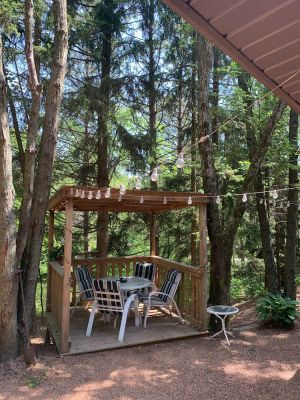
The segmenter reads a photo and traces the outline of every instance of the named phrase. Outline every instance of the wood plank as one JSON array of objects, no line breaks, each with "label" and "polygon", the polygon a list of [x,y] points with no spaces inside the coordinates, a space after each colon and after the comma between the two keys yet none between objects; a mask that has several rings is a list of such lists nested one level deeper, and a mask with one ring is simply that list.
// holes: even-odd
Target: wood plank
[{"label": "wood plank", "polygon": [[66,214],[64,242],[64,272],[63,279],[62,298],[61,321],[61,351],[64,353],[68,352],[69,348],[69,327],[70,305],[70,284],[71,274],[72,252],[72,244],[73,222],[73,203],[69,200],[66,205]]},{"label": "wood plank", "polygon": [[204,335],[191,325],[182,325],[178,320],[163,313],[156,313],[149,317],[148,324],[145,330],[143,326],[135,327],[133,318],[131,316],[127,322],[124,341],[121,343],[117,341],[118,329],[114,330],[112,322],[105,324],[96,317],[91,337],[86,337],[85,333],[89,312],[85,310],[76,310],[72,319],[70,329],[71,344],[70,351],[63,355],[71,355],[107,350],[153,343]]},{"label": "wood plank", "polygon": [[156,245],[156,241],[157,225],[156,216],[152,211],[150,214],[150,255],[153,256],[158,255]]},{"label": "wood plank", "polygon": [[61,353],[61,335],[60,330],[57,324],[55,317],[52,312],[46,312],[46,323],[51,336],[56,347],[59,353],[60,351]]},{"label": "wood plank", "polygon": [[199,232],[200,236],[199,253],[200,251],[199,258],[199,262],[200,268],[204,268],[206,266],[207,262],[207,210],[206,205],[200,205],[199,208]]}]

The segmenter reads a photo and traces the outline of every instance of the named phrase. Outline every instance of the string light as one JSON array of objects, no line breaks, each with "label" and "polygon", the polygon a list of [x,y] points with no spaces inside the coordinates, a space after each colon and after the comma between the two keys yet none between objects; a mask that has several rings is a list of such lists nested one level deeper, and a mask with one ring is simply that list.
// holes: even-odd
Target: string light
[{"label": "string light", "polygon": [[125,189],[124,185],[120,185],[120,195],[124,195],[126,193],[126,189]]},{"label": "string light", "polygon": [[184,167],[185,163],[183,153],[184,152],[180,152],[178,156],[178,158],[176,162],[176,166],[178,169],[182,169]]},{"label": "string light", "polygon": [[79,197],[80,196],[80,192],[81,191],[77,190],[75,192],[75,197]]},{"label": "string light", "polygon": [[189,196],[187,202],[188,205],[191,205],[192,204],[192,200],[191,196]]},{"label": "string light", "polygon": [[101,199],[101,194],[100,190],[97,190],[95,197],[97,199]]},{"label": "string light", "polygon": [[167,204],[167,197],[164,197],[163,202],[163,204]]},{"label": "string light", "polygon": [[111,197],[111,193],[110,188],[107,188],[105,194],[105,198],[110,198]]},{"label": "string light", "polygon": [[82,198],[82,200],[85,196],[85,192],[83,191],[81,191],[80,198]]},{"label": "string light", "polygon": [[264,199],[262,197],[259,201],[259,204],[263,204],[264,203]]},{"label": "string light", "polygon": [[216,198],[216,204],[221,204],[221,200],[222,201],[220,196],[218,195]]},{"label": "string light", "polygon": [[93,194],[92,191],[89,191],[88,195],[88,199],[92,199],[93,198]]},{"label": "string light", "polygon": [[290,203],[288,200],[287,204],[287,208],[289,208],[291,204]]},{"label": "string light", "polygon": [[278,197],[278,194],[276,190],[274,190],[271,195],[272,195],[272,197],[275,201]]},{"label": "string light", "polygon": [[246,203],[248,199],[247,200],[247,195],[248,194],[244,193],[242,199],[243,202]]},{"label": "string light", "polygon": [[142,185],[141,181],[139,177],[136,177],[135,185],[135,189],[137,190],[141,190],[142,186]]},{"label": "string light", "polygon": [[144,198],[142,195],[140,198],[140,204],[143,204],[144,202]]},{"label": "string light", "polygon": [[154,168],[152,173],[151,176],[151,181],[156,182],[158,179],[158,168]]},{"label": "string light", "polygon": [[205,135],[207,136],[203,136],[199,139],[198,143],[204,143],[209,137],[209,135]]}]

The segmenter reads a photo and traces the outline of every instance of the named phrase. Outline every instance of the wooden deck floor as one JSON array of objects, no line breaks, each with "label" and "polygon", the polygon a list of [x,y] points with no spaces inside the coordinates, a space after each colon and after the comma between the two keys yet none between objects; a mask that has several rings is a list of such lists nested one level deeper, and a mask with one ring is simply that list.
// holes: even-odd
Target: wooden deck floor
[{"label": "wooden deck floor", "polygon": [[71,343],[70,352],[64,355],[71,355],[105,350],[145,344],[182,338],[203,335],[203,334],[189,325],[183,325],[178,320],[164,313],[156,311],[148,318],[146,330],[143,326],[135,327],[133,317],[129,317],[127,322],[124,340],[124,342],[118,342],[117,338],[119,330],[120,319],[115,330],[113,326],[113,321],[109,323],[104,323],[99,316],[96,315],[92,332],[91,337],[86,337],[85,334],[89,316],[89,310],[77,309],[72,317],[70,325],[70,337]]}]

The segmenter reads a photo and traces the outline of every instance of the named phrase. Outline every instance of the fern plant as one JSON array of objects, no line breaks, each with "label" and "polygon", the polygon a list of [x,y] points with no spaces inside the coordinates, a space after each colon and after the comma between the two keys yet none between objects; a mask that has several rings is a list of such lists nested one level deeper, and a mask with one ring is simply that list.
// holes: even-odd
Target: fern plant
[{"label": "fern plant", "polygon": [[273,321],[281,325],[290,326],[293,324],[298,315],[297,310],[297,304],[300,304],[297,301],[287,297],[282,297],[282,295],[277,295],[269,293],[258,300],[257,309],[258,315],[258,319],[262,321],[268,322]]}]

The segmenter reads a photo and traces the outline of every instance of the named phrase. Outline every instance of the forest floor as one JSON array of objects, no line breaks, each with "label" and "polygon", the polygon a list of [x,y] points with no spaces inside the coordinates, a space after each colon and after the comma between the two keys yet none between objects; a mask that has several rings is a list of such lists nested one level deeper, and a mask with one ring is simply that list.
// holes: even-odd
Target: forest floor
[{"label": "forest floor", "polygon": [[[255,321],[254,301],[239,305],[240,313],[231,326],[236,334],[229,348],[223,339],[207,336],[117,350],[61,358],[56,352],[53,345],[37,345],[38,359],[36,366],[25,367],[22,357],[0,365],[0,400],[16,399],[107,400],[146,400],[151,399],[168,400],[179,399],[198,400],[202,399],[211,400],[225,399],[236,400],[252,400],[282,398],[286,400],[298,400],[300,383],[300,321],[296,322],[293,329],[268,328],[259,326]],[[34,342],[42,342],[38,337]]]}]

